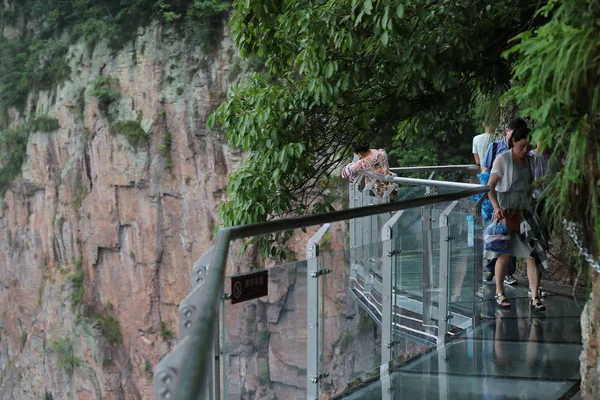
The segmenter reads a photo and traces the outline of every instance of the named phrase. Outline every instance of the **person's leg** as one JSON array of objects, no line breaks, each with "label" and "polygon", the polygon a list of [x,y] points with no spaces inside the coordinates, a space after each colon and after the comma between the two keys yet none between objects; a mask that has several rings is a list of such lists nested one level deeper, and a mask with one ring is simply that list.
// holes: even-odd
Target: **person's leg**
[{"label": "person's leg", "polygon": [[507,275],[513,275],[516,271],[517,260],[516,257],[510,257],[510,259],[507,270]]},{"label": "person's leg", "polygon": [[531,296],[531,301],[536,310],[545,310],[545,306],[541,302],[539,298],[539,287],[541,275],[540,271],[538,269],[534,258],[526,258],[527,266],[527,273],[528,277]]},{"label": "person's leg", "polygon": [[487,262],[485,266],[486,271],[484,274],[484,281],[489,283],[491,284],[495,274],[495,266],[497,259],[496,257],[495,259],[487,260]]},{"label": "person's leg", "polygon": [[497,260],[495,266],[496,289],[497,303],[500,305],[505,307],[510,306],[510,303],[501,297],[499,298],[497,297],[504,294],[504,279],[506,275],[507,267],[511,256],[505,254],[501,254]]},{"label": "person's leg", "polygon": [[507,271],[505,279],[505,284],[512,285],[517,284],[518,280],[513,276],[516,271],[516,267],[517,263],[516,261],[516,257],[510,257],[510,259],[507,267]]}]

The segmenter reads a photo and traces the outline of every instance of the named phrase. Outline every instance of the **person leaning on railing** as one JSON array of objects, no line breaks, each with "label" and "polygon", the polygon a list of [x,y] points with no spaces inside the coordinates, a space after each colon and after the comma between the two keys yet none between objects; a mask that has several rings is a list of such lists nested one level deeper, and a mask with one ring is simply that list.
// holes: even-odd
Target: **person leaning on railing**
[{"label": "person leaning on railing", "polygon": [[509,254],[486,254],[487,258],[499,257],[495,267],[496,289],[496,303],[501,307],[510,307],[510,303],[506,298],[504,292],[504,277],[511,256],[527,259],[527,274],[532,295],[531,306],[535,311],[543,311],[547,308],[541,301],[538,294],[541,272],[548,268],[545,251],[546,245],[542,232],[540,220],[533,210],[532,199],[532,192],[534,159],[529,155],[530,145],[528,141],[529,129],[525,127],[514,131],[508,143],[510,151],[498,155],[492,167],[489,183],[490,188],[489,198],[494,208],[494,219],[504,220],[510,232]]},{"label": "person leaning on railing", "polygon": [[[384,149],[371,149],[369,145],[365,144],[358,144],[353,147],[353,151],[359,159],[346,165],[342,170],[342,178],[348,178],[350,182],[354,181],[359,172],[369,172],[389,176],[393,175],[389,168],[388,155]],[[381,199],[388,188],[389,183],[381,180],[377,180],[373,187],[373,195]],[[366,177],[366,183],[370,183],[370,179]]]}]

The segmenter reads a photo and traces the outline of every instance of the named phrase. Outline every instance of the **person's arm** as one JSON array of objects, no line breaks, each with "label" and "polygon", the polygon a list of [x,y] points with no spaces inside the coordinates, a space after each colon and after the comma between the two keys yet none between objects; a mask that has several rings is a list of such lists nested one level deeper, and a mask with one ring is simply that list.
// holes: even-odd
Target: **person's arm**
[{"label": "person's arm", "polygon": [[472,141],[472,151],[475,161],[475,162],[479,167],[480,163],[479,156],[478,157],[476,146],[476,140],[478,137],[479,136],[475,136]]},{"label": "person's arm", "polygon": [[497,193],[496,189],[497,185],[505,174],[505,168],[506,166],[503,159],[505,157],[497,157],[494,162],[491,169],[490,178],[488,182],[490,189],[488,196],[492,205],[494,209],[494,219],[500,220],[504,218],[504,213],[499,204],[497,197]]},{"label": "person's arm", "polygon": [[486,172],[490,170],[492,166],[492,156],[493,142],[488,145],[484,159],[481,165],[482,167],[482,172]]},{"label": "person's arm", "polygon": [[359,171],[364,169],[365,168],[364,161],[362,158],[357,161],[349,164],[345,166],[342,170],[342,178],[349,178],[350,182],[353,182],[356,175]]},{"label": "person's arm", "polygon": [[499,220],[504,219],[503,211],[500,207],[498,202],[497,197],[496,187],[501,178],[502,177],[495,172],[491,174],[488,184],[490,186],[490,190],[488,194],[488,197],[494,209],[494,219]]}]

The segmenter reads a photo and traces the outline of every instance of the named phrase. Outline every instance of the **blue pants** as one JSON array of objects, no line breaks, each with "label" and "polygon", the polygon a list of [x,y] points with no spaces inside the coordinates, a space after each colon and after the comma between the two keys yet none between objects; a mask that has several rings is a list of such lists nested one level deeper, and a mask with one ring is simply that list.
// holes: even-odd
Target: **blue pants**
[{"label": "blue pants", "polygon": [[[511,275],[515,273],[516,271],[516,257],[511,257],[509,262],[507,271],[507,275]],[[487,261],[486,267],[487,271],[494,275],[495,273],[495,266],[497,259],[496,257],[496,259],[492,259]]]}]

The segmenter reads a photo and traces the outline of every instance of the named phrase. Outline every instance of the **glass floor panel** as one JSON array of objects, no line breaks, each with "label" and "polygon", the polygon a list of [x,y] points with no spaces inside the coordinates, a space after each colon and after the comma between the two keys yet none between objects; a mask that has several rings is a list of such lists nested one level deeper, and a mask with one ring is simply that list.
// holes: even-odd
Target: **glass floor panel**
[{"label": "glass floor panel", "polygon": [[[392,378],[389,382],[379,381],[344,398],[354,400],[378,399],[409,400],[427,400],[431,399],[458,400],[539,400],[558,399],[565,395],[577,383],[573,382],[543,380],[545,381],[509,378],[511,379],[500,378],[447,375],[415,374],[404,372],[392,374]],[[390,395],[385,395],[386,391]]]},{"label": "glass floor panel", "polygon": [[583,346],[574,344],[551,344],[536,342],[515,342],[496,340],[465,339],[451,343],[439,351],[430,353],[401,369],[405,371],[431,373],[445,372],[462,375],[491,376],[505,378],[513,377],[558,380],[579,380],[579,356]]},{"label": "glass floor panel", "polygon": [[502,318],[490,319],[483,322],[475,329],[467,335],[477,339],[488,339],[492,340],[497,339],[507,341],[531,341],[551,343],[581,344],[581,330],[580,317],[553,318],[547,317],[542,319],[531,318],[533,319]]},{"label": "glass floor panel", "polygon": [[506,294],[513,306],[508,310],[499,309],[494,303],[494,285],[482,285],[478,296],[464,304],[480,310],[480,322],[473,329],[469,329],[441,348],[435,349],[397,368],[388,378],[373,382],[353,392],[344,394],[339,398],[350,399],[374,399],[445,400],[462,399],[485,400],[508,399],[546,400],[569,399],[578,391],[580,377],[581,329],[580,325],[581,305],[568,296],[550,294],[542,299],[549,309],[544,313],[536,313],[530,308],[527,284],[524,280],[516,287],[506,287]]},{"label": "glass floor panel", "polygon": [[512,287],[505,286],[505,294],[512,306],[509,310],[502,310],[497,307],[494,299],[495,289],[495,285],[483,285],[483,294],[481,304],[483,318],[495,318],[499,316],[503,318],[518,318],[529,317],[556,318],[575,317],[579,318],[582,312],[582,307],[574,301],[572,297],[557,295],[548,295],[541,300],[547,305],[547,311],[543,313],[536,313],[530,307],[528,289],[523,281],[523,285]]}]

